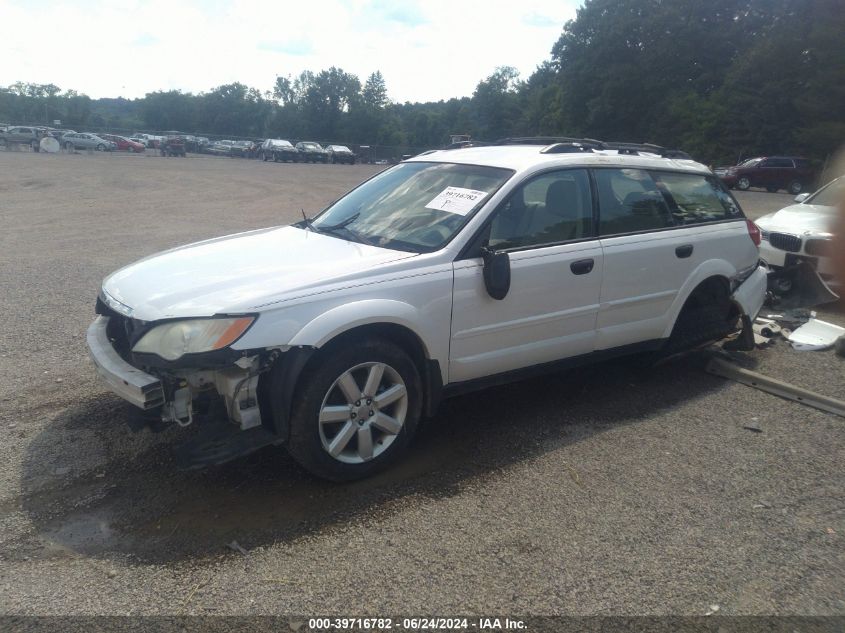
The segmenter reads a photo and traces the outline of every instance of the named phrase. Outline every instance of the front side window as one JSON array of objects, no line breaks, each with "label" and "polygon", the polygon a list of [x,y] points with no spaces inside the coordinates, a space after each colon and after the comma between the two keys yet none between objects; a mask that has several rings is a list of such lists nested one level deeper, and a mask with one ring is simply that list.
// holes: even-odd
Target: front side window
[{"label": "front side window", "polygon": [[382,247],[415,252],[428,252],[439,249],[462,228],[470,215],[483,205],[512,175],[512,170],[481,166],[445,163],[410,162],[400,164],[377,175],[334,203],[314,220],[299,225],[342,238]]},{"label": "front side window", "polygon": [[504,204],[497,210],[491,223],[488,245],[497,250],[540,246],[587,238],[593,235],[592,222],[592,201],[588,174],[583,168],[546,173],[536,177],[517,188]]},{"label": "front side window", "polygon": [[643,169],[627,168],[623,169],[598,169],[594,171],[598,191],[600,230],[600,235],[611,235],[646,231],[670,227],[674,224],[669,208],[660,189],[651,174]]}]

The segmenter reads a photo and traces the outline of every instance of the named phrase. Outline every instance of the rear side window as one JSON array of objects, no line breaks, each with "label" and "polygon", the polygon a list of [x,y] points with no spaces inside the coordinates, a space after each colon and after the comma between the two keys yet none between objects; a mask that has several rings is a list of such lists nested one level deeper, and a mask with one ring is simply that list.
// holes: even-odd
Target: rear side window
[{"label": "rear side window", "polygon": [[673,226],[674,222],[668,205],[658,185],[650,173],[641,169],[629,169],[599,169],[594,171],[597,188],[600,211],[600,222],[599,231],[601,235],[610,235],[654,230]]},{"label": "rear side window", "polygon": [[717,221],[741,217],[741,211],[732,198],[715,178],[700,175],[665,172],[650,172],[670,211],[674,224],[682,226],[692,224]]},{"label": "rear side window", "polygon": [[791,168],[794,166],[791,159],[781,158],[770,158],[765,161],[764,167],[779,168]]}]

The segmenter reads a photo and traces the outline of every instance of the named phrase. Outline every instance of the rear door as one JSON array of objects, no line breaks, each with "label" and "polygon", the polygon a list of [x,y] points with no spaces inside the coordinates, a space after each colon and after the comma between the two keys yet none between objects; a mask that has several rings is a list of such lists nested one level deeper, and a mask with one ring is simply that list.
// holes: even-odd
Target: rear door
[{"label": "rear door", "polygon": [[602,273],[602,252],[594,231],[592,198],[588,173],[584,168],[549,172],[532,178],[518,187],[496,211],[477,241],[494,250],[507,251],[510,257],[511,283],[507,296],[501,300],[491,298],[484,287],[482,258],[476,253],[455,263],[449,382],[458,382],[593,352]]},{"label": "rear door", "polygon": [[636,170],[603,170],[594,171],[598,192],[601,242],[604,249],[605,267],[597,329],[597,350],[661,339],[672,325],[676,300],[684,300],[699,268],[706,262],[726,262],[736,270],[753,265],[758,256],[754,244],[749,238],[741,210],[715,177],[702,174]]},{"label": "rear door", "polygon": [[658,184],[649,172],[643,169],[623,168],[593,169],[599,204],[599,233],[604,256],[604,271],[596,337],[596,349],[608,349],[661,338],[666,327],[668,313],[684,283],[700,258],[696,234],[688,228],[678,227]]}]

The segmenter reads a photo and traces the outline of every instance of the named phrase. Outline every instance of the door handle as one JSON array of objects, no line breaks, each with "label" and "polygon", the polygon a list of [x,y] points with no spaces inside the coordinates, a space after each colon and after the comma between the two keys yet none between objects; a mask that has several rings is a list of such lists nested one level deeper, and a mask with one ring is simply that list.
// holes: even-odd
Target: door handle
[{"label": "door handle", "polygon": [[691,256],[693,252],[694,248],[690,243],[686,245],[679,246],[675,249],[675,253],[678,258],[687,258]]},{"label": "door handle", "polygon": [[570,264],[570,268],[573,273],[577,275],[581,275],[590,273],[594,266],[594,259],[583,259],[575,261]]}]

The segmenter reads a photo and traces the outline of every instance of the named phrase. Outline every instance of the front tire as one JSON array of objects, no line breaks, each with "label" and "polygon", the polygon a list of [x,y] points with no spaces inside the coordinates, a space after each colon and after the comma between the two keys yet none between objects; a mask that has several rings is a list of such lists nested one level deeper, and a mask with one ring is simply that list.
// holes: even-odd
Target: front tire
[{"label": "front tire", "polygon": [[745,177],[742,177],[737,180],[736,187],[740,190],[745,191],[749,189],[751,185],[749,178]]},{"label": "front tire", "polygon": [[106,150],[104,144],[99,144],[96,146],[96,150],[101,152]]},{"label": "front tire", "polygon": [[419,422],[422,408],[422,382],[417,367],[405,351],[391,342],[376,338],[367,338],[347,345],[323,351],[304,372],[298,384],[292,413],[288,449],[293,458],[314,475],[333,481],[349,481],[369,476],[389,466],[405,452]]}]

